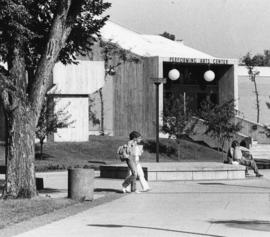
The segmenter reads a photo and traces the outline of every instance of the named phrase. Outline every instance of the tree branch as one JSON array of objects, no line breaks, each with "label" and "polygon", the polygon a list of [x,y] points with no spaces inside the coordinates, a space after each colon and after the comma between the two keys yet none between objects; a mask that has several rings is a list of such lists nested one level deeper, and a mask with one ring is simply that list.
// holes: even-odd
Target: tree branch
[{"label": "tree branch", "polygon": [[61,0],[59,2],[58,11],[56,12],[54,20],[51,28],[49,37],[48,42],[46,46],[45,51],[42,56],[35,74],[35,78],[31,87],[29,96],[32,106],[32,110],[35,116],[35,121],[37,125],[39,115],[41,110],[43,100],[47,91],[49,83],[50,75],[57,60],[59,53],[63,46],[71,31],[71,27],[67,27],[66,23],[69,10],[70,6],[73,1],[71,0]]},{"label": "tree branch", "polygon": [[2,93],[3,93],[7,86],[6,84],[7,80],[7,77],[5,76],[0,72],[0,95],[2,98]]},{"label": "tree branch", "polygon": [[9,78],[19,90],[21,90],[24,92],[26,92],[27,81],[26,76],[25,60],[23,55],[22,50],[23,45],[22,42],[21,43],[18,35],[16,41],[18,42],[14,45],[14,49],[12,51],[11,61],[9,67],[10,65],[9,72]]},{"label": "tree branch", "polygon": [[1,96],[1,100],[3,103],[4,109],[8,112],[10,112],[14,110],[18,107],[19,101],[19,99],[15,96],[13,92],[7,90],[3,90],[5,91],[2,91]]},{"label": "tree branch", "polygon": [[6,111],[10,111],[14,110],[17,106],[18,105],[18,101],[15,96],[14,94],[15,94],[16,89],[13,84],[9,79],[7,76],[0,72],[0,100],[2,101],[4,108]]}]

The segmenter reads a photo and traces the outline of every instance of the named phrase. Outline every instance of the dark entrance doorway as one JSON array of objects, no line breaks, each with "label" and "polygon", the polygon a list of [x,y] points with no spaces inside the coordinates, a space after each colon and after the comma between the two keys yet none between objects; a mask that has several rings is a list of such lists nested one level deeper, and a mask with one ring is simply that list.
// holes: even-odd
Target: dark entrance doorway
[{"label": "dark entrance doorway", "polygon": [[209,66],[204,64],[181,64],[176,63],[164,62],[163,67],[163,77],[168,78],[168,73],[171,69],[176,68],[180,73],[180,78],[175,81],[168,79],[166,84],[164,84],[164,100],[168,99],[172,96],[184,96],[185,101],[188,108],[196,113],[200,108],[201,104],[204,100],[217,104],[219,103],[218,98],[219,98],[218,93],[218,80],[220,72],[219,72],[218,68],[210,68],[215,72],[216,76],[214,80],[210,82],[205,81],[204,77],[204,73],[209,69]]}]

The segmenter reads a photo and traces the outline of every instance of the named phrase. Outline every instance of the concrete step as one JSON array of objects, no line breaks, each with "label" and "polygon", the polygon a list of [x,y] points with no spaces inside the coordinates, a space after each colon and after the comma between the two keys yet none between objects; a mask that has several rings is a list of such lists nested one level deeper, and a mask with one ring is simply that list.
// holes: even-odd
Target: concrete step
[{"label": "concrete step", "polygon": [[265,152],[252,152],[252,155],[255,156],[263,156],[270,157],[270,154]]},{"label": "concrete step", "polygon": [[254,142],[250,150],[256,162],[259,169],[269,169],[270,167],[270,145],[268,144],[262,144]]},{"label": "concrete step", "polygon": [[261,159],[270,160],[270,155],[268,154],[269,155],[261,154],[253,154],[253,158],[256,159]]},{"label": "concrete step", "polygon": [[256,151],[253,150],[249,151],[253,154],[267,154],[265,155],[270,154],[270,151],[260,150],[254,150]]},{"label": "concrete step", "polygon": [[255,144],[253,143],[251,148],[253,149],[254,148],[266,148],[270,149],[270,144],[263,144],[259,143]]},{"label": "concrete step", "polygon": [[257,151],[263,151],[270,152],[270,147],[260,147],[256,148],[252,148],[249,150],[254,151],[256,152]]},{"label": "concrete step", "polygon": [[[144,170],[145,176],[149,181],[176,180],[213,180],[236,179],[245,179],[245,167],[240,165],[234,165],[226,164],[215,162],[161,162],[157,163],[141,163]],[[108,165],[100,166],[100,178],[119,178],[124,179],[128,174],[128,169],[126,164],[117,164],[113,165]]]},{"label": "concrete step", "polygon": [[263,150],[270,151],[270,145],[269,147],[267,146],[268,147],[262,146],[259,147],[255,146],[257,147],[252,147],[249,149],[254,150]]},{"label": "concrete step", "polygon": [[251,152],[254,157],[257,156],[263,156],[270,157],[270,154],[265,152]]},{"label": "concrete step", "polygon": [[253,155],[258,154],[265,155],[263,154],[268,155],[270,154],[270,145],[268,144],[256,144],[258,145],[253,145],[250,149],[250,150]]}]

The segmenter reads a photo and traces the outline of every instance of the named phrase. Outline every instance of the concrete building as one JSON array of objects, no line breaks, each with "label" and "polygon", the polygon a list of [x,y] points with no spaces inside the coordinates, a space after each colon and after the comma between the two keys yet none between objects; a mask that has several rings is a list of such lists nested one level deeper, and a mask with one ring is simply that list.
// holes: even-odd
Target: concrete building
[{"label": "concrete building", "polygon": [[54,133],[53,140],[57,142],[71,141],[75,142],[88,141],[89,131],[89,96],[100,88],[104,86],[104,61],[79,61],[79,65],[70,65],[66,66],[60,63],[57,63],[53,72],[53,88],[49,94],[56,100],[56,106],[55,111],[64,108],[67,113],[71,115],[70,121],[75,121],[67,128],[58,129],[57,133]]},{"label": "concrete building", "polygon": [[[237,80],[236,69],[238,65],[238,60],[232,59],[220,59],[189,47],[180,42],[170,40],[160,36],[139,34],[109,21],[101,31],[102,40],[116,44],[119,48],[127,50],[139,60],[135,62],[129,61],[121,62],[121,65],[116,68],[116,72],[114,76],[110,76],[106,81],[104,88],[105,111],[112,110],[109,116],[104,118],[111,121],[105,132],[118,136],[127,136],[130,131],[135,130],[141,131],[145,137],[154,137],[155,133],[155,116],[156,112],[155,91],[155,86],[152,78],[166,78],[168,83],[160,85],[159,98],[160,118],[162,114],[164,101],[170,93],[185,93],[187,98],[192,98],[192,105],[193,109],[197,109],[201,101],[209,95],[215,103],[220,103],[238,97]],[[172,69],[177,69],[180,73],[180,79],[174,81],[168,80],[168,72]],[[96,61],[104,59],[100,55],[101,48],[97,45],[93,51],[91,60]],[[204,73],[210,69],[215,72],[215,80],[211,82],[204,81]],[[115,66],[120,62],[119,58],[115,57],[108,63]],[[92,127],[92,132],[96,129],[99,127]],[[111,99],[106,99],[109,94]],[[96,108],[99,108],[98,101]]]},{"label": "concrete building", "polygon": [[[53,96],[59,100],[58,106],[62,107],[68,104],[67,110],[72,115],[71,119],[76,121],[69,128],[61,129],[54,136],[54,141],[88,141],[88,134],[99,134],[100,125],[93,125],[89,118],[89,106],[100,120],[100,96],[98,90],[102,87],[104,107],[104,126],[106,134],[126,137],[130,131],[135,130],[141,131],[144,137],[155,137],[155,111],[156,107],[155,96],[155,86],[152,78],[167,78],[167,83],[160,85],[159,96],[160,119],[162,114],[164,101],[170,93],[185,93],[187,98],[192,98],[191,108],[197,109],[201,101],[207,97],[216,103],[221,103],[230,99],[236,99],[236,107],[245,114],[246,118],[254,120],[252,109],[255,105],[252,101],[254,97],[251,93],[252,83],[248,80],[247,75],[242,67],[238,68],[238,60],[218,58],[186,46],[183,42],[172,41],[163,37],[155,35],[146,35],[137,33],[109,21],[101,31],[102,41],[112,43],[129,54],[130,57],[136,58],[136,60],[123,60],[116,54],[107,62],[109,66],[119,65],[115,68],[115,73],[105,77],[104,49],[99,42],[93,46],[93,51],[86,57],[80,58],[79,65],[56,65],[53,74],[53,83],[56,89]],[[267,96],[266,83],[265,73],[260,73],[258,82],[264,90],[265,101]],[[168,74],[171,69],[177,69],[180,73],[180,78],[175,81],[169,80]],[[203,74],[210,69],[215,73],[215,79],[211,82],[205,81]],[[4,139],[4,126],[3,113],[0,107],[0,140]],[[267,116],[263,116],[262,121],[266,120]],[[93,98],[89,105],[89,97]]]}]

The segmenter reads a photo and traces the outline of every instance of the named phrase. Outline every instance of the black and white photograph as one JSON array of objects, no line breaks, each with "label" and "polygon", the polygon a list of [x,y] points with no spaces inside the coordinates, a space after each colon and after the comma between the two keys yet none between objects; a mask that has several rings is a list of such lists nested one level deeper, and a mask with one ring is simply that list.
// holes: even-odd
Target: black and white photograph
[{"label": "black and white photograph", "polygon": [[270,237],[270,0],[0,0],[0,237],[186,237]]}]

